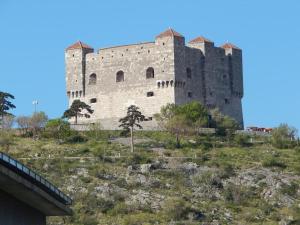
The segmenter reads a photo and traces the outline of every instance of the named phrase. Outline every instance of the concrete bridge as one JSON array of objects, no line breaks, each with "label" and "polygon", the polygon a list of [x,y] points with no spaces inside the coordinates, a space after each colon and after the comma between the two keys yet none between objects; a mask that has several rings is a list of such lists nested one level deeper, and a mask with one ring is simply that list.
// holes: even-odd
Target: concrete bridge
[{"label": "concrete bridge", "polygon": [[0,152],[0,225],[46,225],[46,216],[62,216],[71,215],[72,211],[69,207],[72,203],[71,199],[52,184],[44,178],[18,161],[5,154]]}]

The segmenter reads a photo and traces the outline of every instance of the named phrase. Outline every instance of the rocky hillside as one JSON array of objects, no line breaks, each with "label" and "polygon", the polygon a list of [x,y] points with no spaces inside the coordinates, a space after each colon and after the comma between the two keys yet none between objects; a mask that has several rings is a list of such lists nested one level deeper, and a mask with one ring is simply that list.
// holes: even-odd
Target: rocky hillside
[{"label": "rocky hillside", "polygon": [[49,225],[98,225],[110,224],[121,225],[158,224],[180,224],[184,225],[217,224],[300,224],[300,191],[299,187],[300,169],[300,149],[276,149],[265,143],[249,144],[245,147],[236,146],[218,138],[204,137],[182,140],[183,146],[179,149],[174,148],[173,137],[163,133],[144,132],[138,134],[136,153],[131,154],[127,144],[128,140],[121,138],[108,138],[108,135],[102,135],[84,140],[80,143],[58,143],[54,140],[48,139],[34,140],[27,138],[16,137],[10,150],[10,154],[41,173],[73,198],[74,202],[72,206],[74,213],[73,217],[57,218],[51,218],[47,221]]}]

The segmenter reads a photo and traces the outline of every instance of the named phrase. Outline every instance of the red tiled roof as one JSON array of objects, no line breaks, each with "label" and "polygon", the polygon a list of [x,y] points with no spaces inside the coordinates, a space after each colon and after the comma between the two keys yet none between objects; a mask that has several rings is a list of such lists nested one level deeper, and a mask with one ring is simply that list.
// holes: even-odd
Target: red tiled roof
[{"label": "red tiled roof", "polygon": [[66,50],[77,49],[93,49],[92,47],[88,46],[89,45],[83,43],[80,41],[77,42],[67,48]]},{"label": "red tiled roof", "polygon": [[173,36],[178,37],[183,37],[181,34],[177,32],[170,28],[165,31],[161,33],[157,36],[155,37],[157,38],[168,37],[170,36],[175,37]]},{"label": "red tiled roof", "polygon": [[234,45],[230,43],[227,43],[223,45],[222,44],[221,48],[228,49],[230,48],[235,49],[241,50],[241,49]]},{"label": "red tiled roof", "polygon": [[214,43],[212,41],[202,36],[200,36],[190,41],[189,43],[201,43],[205,42]]}]

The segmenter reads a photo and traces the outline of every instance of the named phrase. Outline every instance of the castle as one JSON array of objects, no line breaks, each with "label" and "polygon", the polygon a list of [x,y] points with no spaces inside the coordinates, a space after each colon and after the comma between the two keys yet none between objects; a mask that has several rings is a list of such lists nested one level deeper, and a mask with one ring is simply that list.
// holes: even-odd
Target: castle
[{"label": "castle", "polygon": [[150,42],[104,48],[94,52],[93,48],[79,41],[65,50],[66,73],[66,88],[70,106],[75,98],[85,102],[95,110],[90,118],[78,118],[79,123],[89,123],[100,122],[104,129],[118,129],[119,119],[125,116],[128,105],[137,105],[145,116],[151,118],[143,123],[144,129],[154,129],[158,126],[153,118],[153,114],[160,112],[161,107],[169,103],[182,104],[192,101],[199,101],[208,108],[218,108],[224,114],[232,117],[243,127],[242,101],[243,93],[243,83],[242,50],[232,44],[227,43],[220,47],[216,47],[213,42],[203,37],[198,37],[192,40],[185,46],[185,37],[172,29],[168,29],[156,37],[154,42]]}]

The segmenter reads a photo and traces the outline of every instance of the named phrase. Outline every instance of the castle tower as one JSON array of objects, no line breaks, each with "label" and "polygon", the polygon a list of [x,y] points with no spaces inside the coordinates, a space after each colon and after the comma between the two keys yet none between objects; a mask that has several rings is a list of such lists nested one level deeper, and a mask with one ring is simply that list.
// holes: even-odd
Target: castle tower
[{"label": "castle tower", "polygon": [[230,82],[229,84],[231,97],[231,101],[233,102],[234,109],[233,107],[228,114],[231,114],[232,117],[237,119],[238,121],[241,125],[243,128],[243,120],[242,105],[241,101],[243,97],[244,94],[243,89],[243,78],[242,57],[242,50],[233,44],[227,43],[220,47],[225,50],[225,54],[227,58],[227,64],[228,62],[227,68]]},{"label": "castle tower", "polygon": [[214,48],[214,42],[202,36],[199,36],[189,42],[187,45],[193,49],[199,49],[198,55],[197,57],[199,61],[198,63],[199,65],[199,69],[198,73],[201,78],[201,84],[199,88],[202,96],[202,102],[205,106],[210,104],[207,99],[208,93],[209,91],[207,85],[210,79],[206,71],[209,69],[209,64],[207,65],[206,61],[208,62],[211,60],[206,60],[211,57],[211,53]]},{"label": "castle tower", "polygon": [[95,52],[94,51],[94,49],[87,45],[79,41],[68,47],[65,51],[66,74],[66,83],[67,95],[69,99],[69,104],[71,104],[70,98],[71,100],[76,99],[83,98],[85,95],[85,87],[86,89],[85,80],[86,60],[85,58],[87,53]]},{"label": "castle tower", "polygon": [[210,49],[214,47],[214,42],[213,42],[210,40],[202,36],[200,36],[190,41],[188,44],[189,47],[200,49],[205,56],[205,54]]}]

